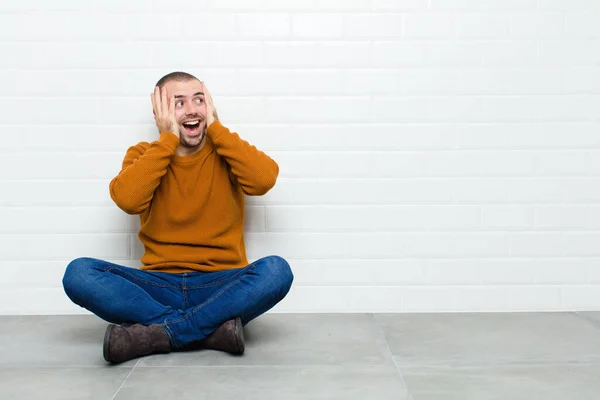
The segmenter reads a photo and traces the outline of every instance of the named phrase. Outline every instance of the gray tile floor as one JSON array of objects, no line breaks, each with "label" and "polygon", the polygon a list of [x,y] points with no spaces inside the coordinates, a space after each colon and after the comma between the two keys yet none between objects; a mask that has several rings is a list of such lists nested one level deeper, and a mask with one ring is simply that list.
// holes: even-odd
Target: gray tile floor
[{"label": "gray tile floor", "polygon": [[266,314],[246,326],[246,352],[242,357],[209,350],[151,356],[116,366],[107,365],[102,358],[102,340],[106,324],[94,316],[0,316],[0,399],[162,399],[262,399],[311,399],[490,400],[503,399],[520,400],[583,400],[600,398],[600,312],[583,313],[447,314]]}]

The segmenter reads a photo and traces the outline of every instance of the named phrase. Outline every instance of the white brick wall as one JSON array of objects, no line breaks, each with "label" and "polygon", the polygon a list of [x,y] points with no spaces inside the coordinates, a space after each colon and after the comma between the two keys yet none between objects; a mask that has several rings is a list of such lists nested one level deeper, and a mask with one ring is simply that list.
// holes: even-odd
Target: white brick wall
[{"label": "white brick wall", "polygon": [[0,314],[79,313],[62,292],[61,279],[66,264],[75,257],[91,256],[138,267],[141,250],[137,237],[138,220],[121,212],[110,200],[107,183],[118,171],[127,146],[156,138],[148,96],[156,80],[172,70],[186,70],[208,81],[223,122],[279,161],[281,171],[278,184],[267,196],[248,199],[247,242],[250,259],[276,253],[290,260],[297,278],[291,294],[275,311],[328,312],[502,311],[600,309],[600,2],[593,0],[187,0],[174,3],[164,0],[94,1],[54,0],[0,1],[0,123],[3,133],[0,143]]}]

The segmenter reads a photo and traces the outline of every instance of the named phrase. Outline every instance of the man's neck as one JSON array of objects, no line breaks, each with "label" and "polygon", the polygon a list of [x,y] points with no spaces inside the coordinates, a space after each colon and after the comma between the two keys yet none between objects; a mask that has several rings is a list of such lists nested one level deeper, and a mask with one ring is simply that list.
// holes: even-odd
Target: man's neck
[{"label": "man's neck", "polygon": [[187,147],[180,144],[174,153],[178,156],[191,156],[197,153],[205,146],[206,142],[206,136],[205,134],[200,144],[194,147]]}]

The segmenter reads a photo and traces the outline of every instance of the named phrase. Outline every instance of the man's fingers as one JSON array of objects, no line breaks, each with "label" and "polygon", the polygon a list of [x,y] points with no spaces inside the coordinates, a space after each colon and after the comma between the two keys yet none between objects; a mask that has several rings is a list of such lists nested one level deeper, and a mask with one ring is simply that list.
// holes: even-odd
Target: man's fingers
[{"label": "man's fingers", "polygon": [[214,118],[217,119],[218,119],[218,117],[212,96],[208,90],[208,89],[204,88],[207,90],[205,92],[207,96],[207,101],[210,106],[210,111],[211,109]]},{"label": "man's fingers", "polygon": [[167,115],[168,113],[168,109],[169,105],[166,94],[166,89],[164,88],[163,87],[161,91],[162,113],[163,115]]},{"label": "man's fingers", "polygon": [[212,107],[214,107],[214,103],[213,102],[212,97],[206,86],[203,81],[202,86],[203,84],[203,90],[205,98],[207,105],[209,105]]},{"label": "man's fingers", "polygon": [[151,98],[153,107],[154,115],[157,116],[159,115],[160,111],[160,98],[157,97],[158,90],[156,87],[154,91],[151,95]]},{"label": "man's fingers", "polygon": [[212,107],[214,108],[214,102],[212,97],[210,93],[210,92],[207,91],[208,95],[208,99]]},{"label": "man's fingers", "polygon": [[156,114],[158,116],[160,116],[162,112],[162,108],[160,94],[160,89],[157,87],[156,87],[153,95],[154,103]]},{"label": "man's fingers", "polygon": [[169,115],[170,117],[174,118],[175,113],[174,110],[175,99],[173,96],[170,100],[168,109]]},{"label": "man's fingers", "polygon": [[208,89],[205,84],[203,84],[204,88],[202,89],[204,89],[204,93],[205,97],[208,101],[211,101],[212,99],[209,91],[208,90]]}]

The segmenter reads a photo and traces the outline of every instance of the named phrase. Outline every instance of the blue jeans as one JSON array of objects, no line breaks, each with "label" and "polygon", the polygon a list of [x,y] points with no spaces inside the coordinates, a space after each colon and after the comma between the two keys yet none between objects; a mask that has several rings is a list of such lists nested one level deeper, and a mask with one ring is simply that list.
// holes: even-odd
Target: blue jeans
[{"label": "blue jeans", "polygon": [[269,256],[256,261],[243,268],[214,272],[191,272],[178,274],[147,271],[131,268],[92,258],[77,258],[67,266],[63,280],[64,290],[71,300],[105,320],[117,324],[128,323],[161,324],[169,335],[173,348],[180,348],[207,337],[226,321],[239,316],[243,325],[270,309],[283,299],[291,287],[293,275],[288,263],[280,256]]}]

